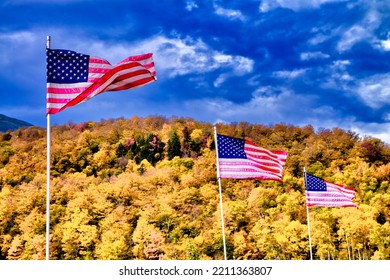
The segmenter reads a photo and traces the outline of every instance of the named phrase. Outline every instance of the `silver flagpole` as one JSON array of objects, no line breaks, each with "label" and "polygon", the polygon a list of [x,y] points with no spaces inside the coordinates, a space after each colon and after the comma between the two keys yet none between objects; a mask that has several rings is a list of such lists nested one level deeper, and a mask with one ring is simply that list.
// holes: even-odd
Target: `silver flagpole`
[{"label": "silver flagpole", "polygon": [[224,259],[227,260],[226,243],[225,234],[224,217],[223,210],[222,195],[222,191],[220,174],[219,163],[218,148],[217,133],[215,125],[214,128],[214,135],[216,152],[216,156],[217,172],[217,177],[219,186],[220,206],[221,217],[222,231],[223,240],[224,254]]},{"label": "silver flagpole", "polygon": [[[47,114],[47,167],[47,176],[46,197],[46,260],[50,260],[50,169],[51,165],[50,154],[51,156],[50,147],[51,143],[50,128],[50,114]],[[46,47],[48,49],[50,48],[51,38],[50,36],[47,36]]]},{"label": "silver flagpole", "polygon": [[307,215],[308,233],[309,240],[310,254],[310,259],[313,260],[312,249],[311,237],[310,228],[310,220],[308,207],[307,192],[306,190],[307,184],[306,168],[304,166],[304,182],[305,186],[306,200],[306,209]]}]

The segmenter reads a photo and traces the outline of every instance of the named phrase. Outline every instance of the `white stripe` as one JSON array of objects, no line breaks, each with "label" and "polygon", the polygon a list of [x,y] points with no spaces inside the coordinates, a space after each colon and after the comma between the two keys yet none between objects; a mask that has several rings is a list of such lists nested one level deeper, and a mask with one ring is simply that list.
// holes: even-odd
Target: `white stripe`
[{"label": "white stripe", "polygon": [[81,93],[79,92],[80,93],[66,94],[59,94],[51,93],[47,93],[47,98],[58,99],[73,99],[79,95]]},{"label": "white stripe", "polygon": [[151,57],[140,60],[138,60],[139,63],[143,65],[154,63],[152,55]]},{"label": "white stripe", "polygon": [[90,72],[88,76],[88,80],[93,79],[99,78],[103,76],[105,73],[92,73]]},{"label": "white stripe", "polygon": [[71,89],[81,87],[87,87],[92,84],[88,82],[83,82],[79,83],[72,83],[68,84],[52,83],[47,83],[47,88],[54,88],[63,89],[61,88]]},{"label": "white stripe", "polygon": [[89,68],[96,68],[107,69],[111,69],[115,67],[109,64],[92,63],[89,63]]},{"label": "white stripe", "polygon": [[[121,65],[134,62],[137,62],[144,66],[144,65],[148,64],[152,64],[153,63],[154,65],[153,56],[151,56],[149,57],[144,59],[136,60],[129,60],[122,62],[120,62],[116,65]],[[128,58],[124,59],[125,60]]]},{"label": "white stripe", "polygon": [[64,103],[47,103],[47,108],[54,108],[59,109],[63,107],[64,105]]}]

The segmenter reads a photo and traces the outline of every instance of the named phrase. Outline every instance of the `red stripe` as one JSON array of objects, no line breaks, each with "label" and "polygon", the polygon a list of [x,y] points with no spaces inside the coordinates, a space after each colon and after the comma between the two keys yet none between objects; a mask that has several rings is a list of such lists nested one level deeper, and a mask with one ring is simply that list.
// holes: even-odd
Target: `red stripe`
[{"label": "red stripe", "polygon": [[336,187],[341,191],[345,192],[349,192],[351,191],[355,192],[355,189],[348,186],[343,185],[339,184],[332,183],[325,180],[324,181],[325,183],[334,185]]},{"label": "red stripe", "polygon": [[84,87],[66,88],[62,88],[48,87],[47,89],[47,93],[64,94],[72,94],[79,93],[86,89],[88,87]]},{"label": "red stripe", "polygon": [[70,99],[66,99],[54,98],[47,98],[47,102],[50,103],[55,104],[59,103],[57,104],[65,103],[69,102]]},{"label": "red stripe", "polygon": [[112,65],[106,60],[102,59],[98,57],[91,57],[90,55],[89,63],[101,64],[108,65]]},{"label": "red stripe", "polygon": [[357,205],[353,203],[347,204],[341,204],[343,205],[335,204],[331,204],[321,205],[317,203],[308,203],[307,205],[310,207],[316,206],[329,207],[357,207]]},{"label": "red stripe", "polygon": [[47,108],[46,110],[46,114],[55,114],[59,112],[60,110],[59,109],[51,108]]},{"label": "red stripe", "polygon": [[137,70],[123,74],[115,78],[115,82],[119,82],[127,79],[130,78],[142,75],[143,74],[149,74],[150,72],[144,69],[140,69],[138,70]]},{"label": "red stripe", "polygon": [[138,80],[135,82],[124,85],[120,87],[115,88],[114,90],[109,90],[112,91],[126,90],[128,89],[138,87],[142,85],[144,85],[150,82],[155,81],[155,79],[153,78],[146,78]]},{"label": "red stripe", "polygon": [[94,74],[99,73],[104,74],[111,70],[110,68],[106,68],[90,67],[88,71],[89,73],[93,73]]},{"label": "red stripe", "polygon": [[146,53],[148,54],[144,54],[132,56],[126,58],[119,63],[117,64],[125,63],[123,62],[135,61],[139,61],[148,59],[152,58],[153,54],[151,53]]}]

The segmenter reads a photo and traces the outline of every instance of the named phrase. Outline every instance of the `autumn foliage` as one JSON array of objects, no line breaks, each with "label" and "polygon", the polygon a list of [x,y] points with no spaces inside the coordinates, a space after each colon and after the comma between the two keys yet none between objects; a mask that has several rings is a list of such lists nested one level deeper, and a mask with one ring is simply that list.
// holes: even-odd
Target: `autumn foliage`
[{"label": "autumn foliage", "polygon": [[[212,125],[189,119],[152,116],[62,125],[53,126],[51,130],[51,259],[149,259],[202,260],[223,258],[223,248],[214,142]],[[222,180],[224,216],[225,220],[228,258],[238,260],[267,259],[310,259],[305,201],[303,170],[332,182],[344,184],[356,189],[355,201],[360,208],[309,208],[314,259],[390,259],[390,147],[378,139],[335,128],[315,130],[311,126],[299,127],[283,124],[271,126],[245,123],[217,124],[218,133],[235,137],[244,137],[265,148],[287,150],[288,156],[283,175],[283,182],[252,180]],[[38,127],[30,127],[0,134],[0,259],[45,259],[46,170],[46,130]]]}]

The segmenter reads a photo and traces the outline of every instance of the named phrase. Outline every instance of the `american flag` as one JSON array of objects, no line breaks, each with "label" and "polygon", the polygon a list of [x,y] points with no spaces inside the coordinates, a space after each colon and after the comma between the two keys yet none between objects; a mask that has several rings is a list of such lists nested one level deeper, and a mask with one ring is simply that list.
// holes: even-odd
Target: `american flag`
[{"label": "american flag", "polygon": [[156,75],[153,58],[151,53],[128,57],[114,66],[104,59],[83,54],[68,50],[61,50],[47,49],[47,114],[54,114],[60,112],[66,108],[87,100],[103,92],[123,90],[143,86],[156,80]]},{"label": "american flag", "polygon": [[287,156],[287,152],[283,151],[279,151],[267,150],[258,146],[247,140],[217,134],[217,143],[219,168],[220,178],[232,178],[239,179],[254,178],[266,180],[271,180],[282,181],[282,175],[283,167],[286,161]]},{"label": "american flag", "polygon": [[355,195],[355,190],[349,187],[328,182],[322,179],[312,175],[306,173],[306,187],[307,205],[310,206],[338,207],[358,207],[352,200]]}]

